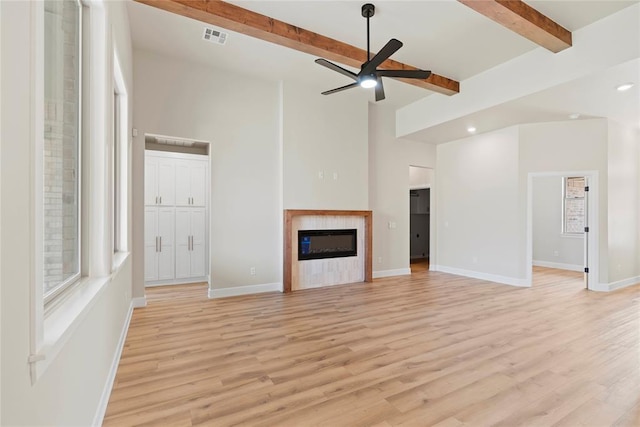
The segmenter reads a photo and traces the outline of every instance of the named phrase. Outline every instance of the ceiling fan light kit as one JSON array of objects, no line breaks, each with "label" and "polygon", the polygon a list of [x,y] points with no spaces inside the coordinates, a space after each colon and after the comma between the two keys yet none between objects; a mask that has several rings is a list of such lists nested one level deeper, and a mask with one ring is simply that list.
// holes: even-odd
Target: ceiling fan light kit
[{"label": "ceiling fan light kit", "polygon": [[376,102],[385,99],[382,77],[389,77],[413,79],[426,79],[431,75],[431,71],[419,70],[383,70],[376,68],[404,45],[398,39],[391,39],[372,59],[370,49],[370,29],[369,20],[375,13],[375,5],[368,3],[362,6],[362,15],[367,21],[367,61],[362,64],[360,72],[356,74],[335,64],[324,59],[315,59],[316,63],[351,78],[354,82],[344,86],[323,92],[323,96],[360,86],[364,88],[375,88],[375,98]]}]

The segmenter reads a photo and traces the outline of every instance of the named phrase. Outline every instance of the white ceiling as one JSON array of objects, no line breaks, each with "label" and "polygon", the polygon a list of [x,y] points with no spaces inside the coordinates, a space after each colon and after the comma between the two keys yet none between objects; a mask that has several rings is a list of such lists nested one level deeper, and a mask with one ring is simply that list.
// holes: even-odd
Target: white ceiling
[{"label": "white ceiling", "polygon": [[[454,0],[415,1],[376,1],[376,15],[371,20],[372,51],[377,51],[393,36],[405,44],[392,58],[462,82],[469,78],[537,48],[535,44],[510,31]],[[134,47],[267,80],[292,80],[309,85],[320,91],[350,83],[342,76],[315,64],[313,56],[232,32],[225,46],[215,45],[202,40],[203,23],[130,1],[128,6]],[[359,12],[363,1],[307,1],[299,0],[277,1],[235,1],[230,2],[243,7],[362,48],[366,48],[366,22]],[[577,103],[582,100],[588,107],[580,112],[585,116],[599,116],[603,114],[601,106],[594,105],[592,101],[605,95],[595,91],[599,81],[606,88],[605,75],[584,79],[509,104],[503,112],[513,120],[521,122],[554,116],[557,121],[559,112],[574,112],[571,100]],[[527,0],[529,4],[572,32],[639,1],[555,0],[551,1]],[[432,92],[385,78],[386,100],[380,102],[397,108],[432,94]],[[426,140],[451,140],[451,130],[444,126],[433,130]],[[636,62],[627,66],[626,73],[639,69]],[[482,112],[475,119],[480,119],[490,112]],[[619,117],[630,114],[616,110]],[[607,74],[614,81],[616,76]]]}]

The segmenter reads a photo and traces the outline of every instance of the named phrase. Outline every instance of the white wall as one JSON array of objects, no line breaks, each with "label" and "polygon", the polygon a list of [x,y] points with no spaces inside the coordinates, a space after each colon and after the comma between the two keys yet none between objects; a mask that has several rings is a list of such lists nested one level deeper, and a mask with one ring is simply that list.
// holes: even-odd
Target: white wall
[{"label": "white wall", "polygon": [[582,271],[584,267],[584,236],[568,236],[562,234],[563,209],[563,176],[540,176],[533,178],[532,196],[533,258],[534,265],[538,265]]},{"label": "white wall", "polygon": [[513,127],[467,138],[437,146],[436,178],[437,182],[437,269],[460,270],[469,274],[488,274],[507,282],[525,278],[520,266],[523,261],[524,249],[518,235],[522,225],[519,216],[520,196],[518,181],[519,166],[518,127]]},{"label": "white wall", "polygon": [[[395,138],[395,111],[382,103],[369,103],[369,199],[370,207],[373,211],[373,273],[392,274],[409,273],[410,252],[409,205],[409,165],[431,168],[436,167],[436,146]],[[431,230],[435,230],[434,221],[435,215],[431,214],[432,222]],[[435,188],[431,187],[432,201],[434,200]],[[431,262],[436,255],[432,249]],[[389,228],[390,222],[395,224],[395,228]],[[436,234],[432,233],[432,247]]]},{"label": "white wall", "polygon": [[[135,127],[139,133],[135,140],[134,177],[135,187],[134,224],[141,224],[135,228],[134,245],[137,260],[143,259],[143,181],[144,133],[152,133],[211,141],[211,225],[211,288],[220,288],[281,282],[280,254],[274,249],[281,247],[282,237],[279,231],[282,215],[280,203],[279,172],[279,131],[280,97],[278,83],[258,80],[143,51],[134,51],[136,98],[134,102]],[[143,294],[143,263],[136,260],[134,276],[137,295]],[[256,275],[250,275],[250,267],[255,267]]]},{"label": "white wall", "polygon": [[[0,243],[2,268],[0,280],[3,298],[1,302],[1,389],[2,425],[90,425],[96,415],[130,305],[131,273],[131,258],[127,259],[115,274],[105,277],[106,283],[88,305],[61,342],[59,352],[46,361],[48,367],[32,386],[27,359],[31,351],[31,292],[34,262],[32,258],[36,228],[29,214],[34,204],[32,196],[33,177],[30,172],[36,152],[31,112],[36,110],[30,74],[34,29],[30,27],[32,8],[42,8],[42,2],[0,2],[1,18],[2,134],[0,140],[2,156],[0,179],[1,183],[12,182],[11,186],[2,185],[0,218],[3,235]],[[130,68],[129,41],[126,36],[128,25],[123,2],[114,2],[107,5],[108,22],[122,35],[117,40],[121,63]],[[104,58],[105,85],[109,88],[112,76],[109,59]],[[107,227],[111,220],[107,212],[104,224],[93,224],[94,228]],[[111,48],[109,26],[106,33],[108,55]],[[125,74],[126,85],[131,89],[131,79]],[[110,97],[103,108],[110,112]],[[106,114],[100,119],[107,123]],[[109,132],[103,138],[111,137]]]},{"label": "white wall", "polygon": [[639,166],[637,161],[640,149],[640,132],[636,129],[626,127],[613,121],[608,121],[608,215],[609,284],[630,279],[640,282],[640,249],[637,237],[640,217],[638,194],[640,186]]},{"label": "white wall", "polygon": [[425,168],[424,167],[410,166],[409,169],[409,189],[419,189],[430,188],[433,182],[434,177],[434,173],[433,169]]},{"label": "white wall", "polygon": [[364,210],[368,208],[368,103],[363,91],[354,90],[329,96],[321,96],[315,88],[308,88],[295,83],[285,82],[283,90],[283,197],[285,209],[329,209]]},{"label": "white wall", "polygon": [[[526,206],[527,178],[529,173],[548,172],[598,171],[598,179],[599,207],[598,212],[590,213],[592,217],[597,213],[599,232],[599,283],[607,283],[608,250],[607,237],[608,232],[607,215],[607,119],[594,119],[532,124],[520,126],[520,192],[523,196],[518,218],[524,223],[526,222]],[[526,244],[526,224],[520,226],[518,232],[520,234],[523,248]],[[522,274],[526,268],[522,257],[520,267]]]}]

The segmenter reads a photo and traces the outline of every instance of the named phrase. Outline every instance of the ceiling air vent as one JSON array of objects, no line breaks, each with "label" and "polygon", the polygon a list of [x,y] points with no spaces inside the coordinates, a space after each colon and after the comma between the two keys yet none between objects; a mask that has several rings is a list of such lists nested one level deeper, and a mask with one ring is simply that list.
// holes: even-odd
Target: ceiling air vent
[{"label": "ceiling air vent", "polygon": [[206,27],[205,26],[203,36],[203,40],[211,42],[217,44],[223,45],[227,42],[228,33],[222,32],[212,28]]}]

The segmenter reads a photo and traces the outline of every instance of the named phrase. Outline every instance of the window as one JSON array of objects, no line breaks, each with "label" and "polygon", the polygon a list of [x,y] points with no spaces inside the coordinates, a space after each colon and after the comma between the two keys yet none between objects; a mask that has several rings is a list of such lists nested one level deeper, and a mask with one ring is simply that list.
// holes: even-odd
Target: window
[{"label": "window", "polygon": [[43,280],[45,303],[80,278],[80,172],[81,100],[81,46],[82,6],[77,0],[46,0],[44,4],[44,101],[43,206],[44,210],[43,227]]},{"label": "window", "polygon": [[120,162],[120,122],[119,113],[120,108],[119,104],[120,100],[117,92],[114,92],[113,97],[113,148],[112,157],[113,195],[113,253],[118,252],[120,249],[120,170],[121,167]]},{"label": "window", "polygon": [[566,177],[564,180],[563,218],[563,234],[583,234],[585,225],[585,177]]},{"label": "window", "polygon": [[[128,168],[128,100],[126,87],[117,54],[114,52],[114,71],[113,116],[112,177],[112,194],[113,220],[112,224],[113,232],[113,253],[127,252],[128,224],[127,220],[128,210],[128,182],[127,178]],[[114,257],[113,269],[117,264],[117,257]]]}]

